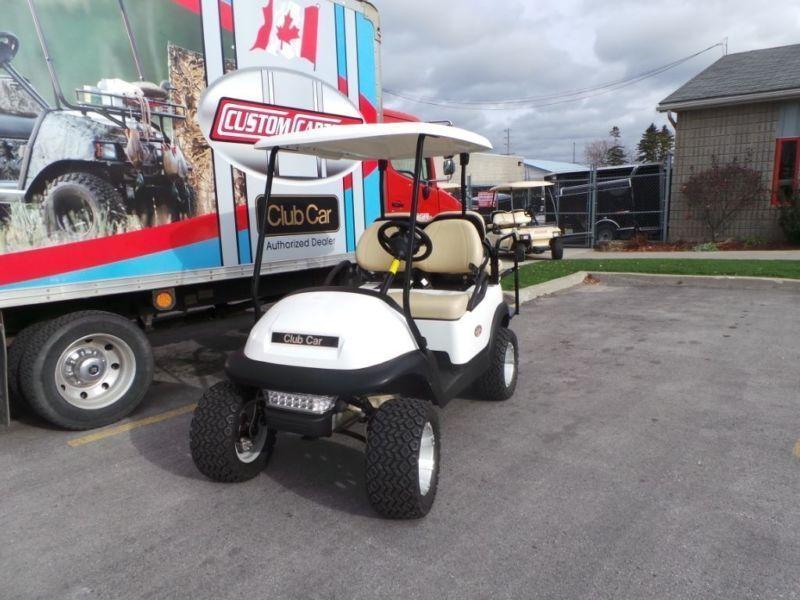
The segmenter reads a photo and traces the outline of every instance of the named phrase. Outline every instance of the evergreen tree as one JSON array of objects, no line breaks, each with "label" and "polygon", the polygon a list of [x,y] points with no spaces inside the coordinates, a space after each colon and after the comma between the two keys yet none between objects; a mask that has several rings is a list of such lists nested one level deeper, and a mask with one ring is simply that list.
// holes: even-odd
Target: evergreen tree
[{"label": "evergreen tree", "polygon": [[611,140],[611,145],[607,152],[606,161],[606,165],[613,166],[626,164],[627,158],[624,146],[620,142],[621,134],[620,130],[617,126],[613,126],[609,133]]},{"label": "evergreen tree", "polygon": [[659,155],[662,142],[660,133],[654,123],[651,123],[644,132],[637,146],[637,151],[636,162],[657,162],[659,159]]},{"label": "evergreen tree", "polygon": [[674,134],[670,131],[666,125],[663,125],[661,130],[658,135],[658,147],[657,160],[660,162],[666,161],[668,154],[674,149]]}]

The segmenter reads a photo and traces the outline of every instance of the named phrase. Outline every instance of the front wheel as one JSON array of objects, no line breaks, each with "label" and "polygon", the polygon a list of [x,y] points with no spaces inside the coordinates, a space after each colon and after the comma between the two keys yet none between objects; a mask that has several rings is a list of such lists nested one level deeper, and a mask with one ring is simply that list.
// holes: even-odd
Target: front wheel
[{"label": "front wheel", "polygon": [[476,382],[476,389],[481,398],[492,401],[500,401],[509,399],[513,394],[516,388],[518,372],[518,343],[515,333],[510,329],[503,327],[498,327],[496,337],[491,353],[489,367]]},{"label": "front wheel", "polygon": [[190,447],[193,460],[199,471],[212,480],[222,482],[241,482],[254,478],[264,469],[272,453],[276,439],[276,432],[268,428],[264,417],[263,402],[253,389],[245,388],[224,380],[206,391],[195,409],[190,430]]},{"label": "front wheel", "polygon": [[368,498],[374,509],[384,517],[400,519],[411,519],[424,517],[433,505],[438,485],[440,444],[440,427],[437,413],[430,402],[416,399],[401,399],[384,403],[372,417],[368,426],[366,453],[366,485]]},{"label": "front wheel", "polygon": [[562,260],[564,251],[563,240],[560,238],[552,238],[549,243],[551,252],[551,258],[554,260]]}]

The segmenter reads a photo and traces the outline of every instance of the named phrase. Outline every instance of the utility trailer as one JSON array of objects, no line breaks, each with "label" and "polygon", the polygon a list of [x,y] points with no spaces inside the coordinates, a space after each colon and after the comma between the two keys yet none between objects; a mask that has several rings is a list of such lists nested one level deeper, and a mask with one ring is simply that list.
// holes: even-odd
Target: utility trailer
[{"label": "utility trailer", "polygon": [[[24,402],[42,417],[60,427],[82,430],[118,421],[136,408],[153,378],[153,355],[144,331],[165,317],[249,298],[260,211],[266,211],[266,257],[260,273],[272,295],[323,281],[330,267],[352,256],[359,235],[381,214],[378,165],[292,156],[279,159],[271,200],[264,204],[263,154],[253,150],[253,139],[335,125],[381,122],[380,31],[377,9],[363,0],[156,0],[146,3],[127,0],[98,0],[90,4],[55,0],[29,0],[6,10],[0,40],[0,67],[8,77],[0,78],[0,423],[9,424],[12,406]],[[388,165],[391,211],[409,206],[411,185],[398,165]],[[451,207],[455,199],[438,190],[432,160],[426,185],[432,212]]]}]

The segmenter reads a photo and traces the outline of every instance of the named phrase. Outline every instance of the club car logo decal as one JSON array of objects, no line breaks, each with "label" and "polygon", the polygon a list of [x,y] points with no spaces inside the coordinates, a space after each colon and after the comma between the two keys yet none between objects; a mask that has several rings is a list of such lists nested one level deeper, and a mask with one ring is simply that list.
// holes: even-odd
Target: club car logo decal
[{"label": "club car logo decal", "polygon": [[[312,74],[275,67],[250,67],[232,71],[210,84],[200,99],[197,112],[200,129],[214,152],[233,166],[250,174],[264,178],[266,171],[266,151],[254,148],[257,141],[280,135],[295,134],[331,126],[360,124],[366,122],[357,105],[335,87]],[[359,163],[351,160],[324,160],[302,156],[281,157],[277,174],[277,182],[297,185],[305,180],[313,183],[332,182],[353,172]],[[291,90],[292,105],[274,100],[276,95],[281,90]],[[285,175],[280,171],[285,168]]]},{"label": "club car logo decal", "polygon": [[306,334],[277,332],[272,332],[272,343],[317,347],[337,348],[339,344],[339,338],[331,336],[310,335]]},{"label": "club car logo decal", "polygon": [[335,125],[363,124],[363,119],[280,106],[264,104],[223,97],[218,106],[211,133],[211,140],[238,143],[251,145],[263,138],[329,127]]},{"label": "club car logo decal", "polygon": [[[338,199],[333,196],[300,197],[292,196],[272,196],[267,207],[266,236],[276,236],[318,233],[331,233],[339,230],[340,225]],[[258,196],[257,201],[259,215],[263,215],[264,205],[263,196]]]}]

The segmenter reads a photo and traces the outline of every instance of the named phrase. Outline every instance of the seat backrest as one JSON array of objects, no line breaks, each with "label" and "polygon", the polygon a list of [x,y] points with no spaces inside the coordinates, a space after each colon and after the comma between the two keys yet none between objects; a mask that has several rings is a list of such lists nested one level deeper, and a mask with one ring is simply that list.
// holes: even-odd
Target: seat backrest
[{"label": "seat backrest", "polygon": [[359,240],[356,249],[356,262],[361,269],[372,272],[388,272],[393,259],[393,257],[382,248],[378,239],[378,229],[386,222],[383,220],[377,220],[364,231]]},{"label": "seat backrest", "polygon": [[497,211],[492,214],[492,224],[499,227],[504,228],[508,228],[516,226],[514,215],[513,213],[505,211]]},{"label": "seat backrest", "polygon": [[432,221],[433,222],[446,219],[466,219],[474,225],[478,231],[481,239],[485,238],[486,232],[486,225],[483,216],[476,212],[472,211],[467,211],[463,213],[460,211],[443,211],[435,216]]},{"label": "seat backrest", "polygon": [[527,225],[531,223],[533,219],[525,210],[521,209],[513,210],[513,215],[515,224],[523,226]]},{"label": "seat backrest", "polygon": [[446,218],[432,221],[425,229],[432,242],[432,251],[429,257],[415,264],[422,271],[434,274],[471,274],[475,268],[480,267],[484,259],[484,249],[481,238],[476,227],[469,218]]}]

